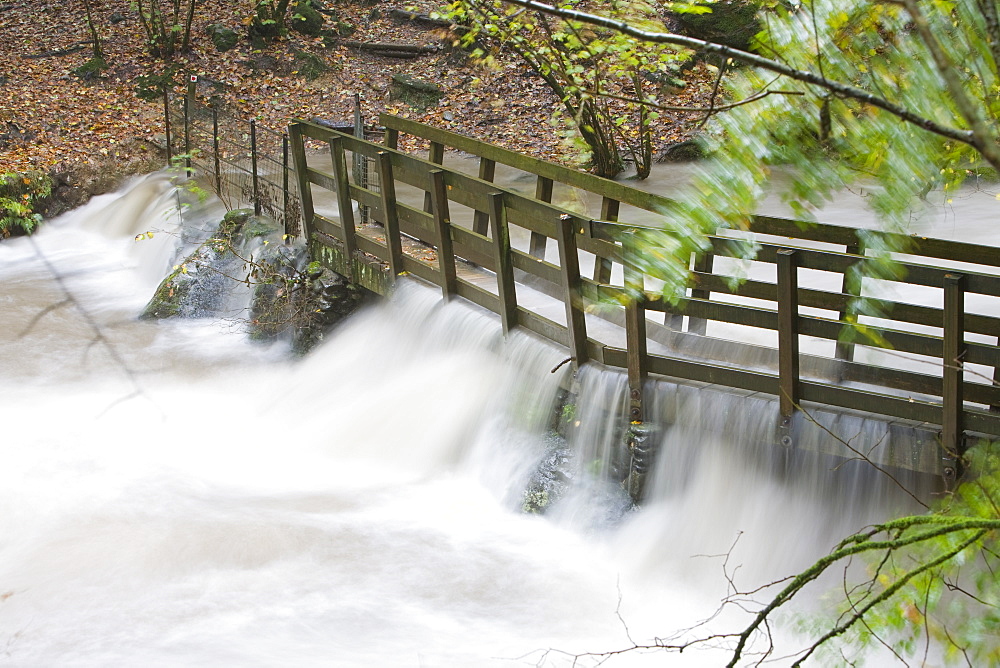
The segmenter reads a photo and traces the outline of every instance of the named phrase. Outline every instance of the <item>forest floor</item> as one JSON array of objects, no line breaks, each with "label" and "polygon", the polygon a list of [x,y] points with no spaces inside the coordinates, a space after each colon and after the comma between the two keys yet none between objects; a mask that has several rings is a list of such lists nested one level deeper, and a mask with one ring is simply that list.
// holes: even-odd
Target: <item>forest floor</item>
[{"label": "forest floor", "polygon": [[[393,7],[430,13],[440,2],[363,0],[330,4],[337,17],[327,16],[327,28],[337,19],[357,28],[349,39],[367,42],[404,42],[439,47],[435,52],[410,59],[387,57],[295,33],[255,51],[246,37],[246,26],[256,3],[252,0],[201,0],[196,6],[189,52],[174,55],[176,90],[181,95],[190,74],[212,84],[225,111],[278,131],[294,118],[353,119],[355,93],[360,94],[365,123],[375,123],[380,112],[394,113],[545,159],[571,163],[580,157],[566,143],[566,126],[552,120],[558,102],[542,82],[517,59],[502,54],[489,69],[472,62],[463,51],[451,48],[452,38],[445,31],[390,17]],[[137,76],[163,72],[166,63],[149,55],[135,3],[118,0],[89,0],[109,69],[88,81],[73,72],[92,57],[83,2],[51,2],[47,0],[0,0],[0,31],[3,55],[0,59],[0,172],[35,169],[66,175],[69,181],[89,180],[92,192],[106,189],[123,176],[154,169],[164,162],[158,137],[164,134],[163,102],[146,102],[136,96]],[[439,85],[445,93],[437,106],[422,110],[390,98],[390,79],[398,71]],[[659,149],[689,138],[700,118],[690,113],[663,114],[654,134]],[[711,95],[712,75],[705,67],[697,67],[688,74],[688,83],[669,104],[698,104]],[[213,24],[236,30],[241,38],[232,50],[218,53],[206,29]],[[329,69],[311,80],[300,70],[302,54],[312,54]]]}]

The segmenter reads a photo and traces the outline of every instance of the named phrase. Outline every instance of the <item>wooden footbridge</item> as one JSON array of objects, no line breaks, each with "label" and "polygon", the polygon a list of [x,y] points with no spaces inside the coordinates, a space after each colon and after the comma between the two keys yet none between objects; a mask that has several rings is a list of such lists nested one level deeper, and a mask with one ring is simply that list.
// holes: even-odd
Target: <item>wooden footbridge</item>
[{"label": "wooden footbridge", "polygon": [[[374,291],[386,294],[401,273],[438,285],[446,299],[463,298],[499,315],[505,333],[520,327],[568,349],[576,364],[591,362],[628,370],[632,422],[643,421],[643,391],[649,376],[778,398],[777,440],[794,446],[793,417],[802,411],[861,412],[924,434],[910,445],[878,454],[880,464],[953,478],[960,470],[961,455],[975,438],[1000,438],[999,346],[1000,298],[1000,249],[934,239],[911,239],[911,250],[899,260],[905,276],[891,283],[929,293],[932,306],[874,297],[857,276],[865,274],[866,241],[878,240],[880,232],[761,216],[753,220],[750,234],[729,233],[711,236],[711,252],[692,260],[693,289],[675,306],[658,298],[656,281],[638,270],[635,225],[628,222],[665,209],[666,198],[401,118],[383,115],[384,142],[378,143],[305,121],[290,125],[291,147],[303,205],[304,231],[316,259]],[[552,203],[557,183],[580,189],[601,197],[601,213],[595,217]],[[493,183],[499,164],[531,175],[535,192],[526,194]],[[735,287],[730,276],[751,235],[760,246],[749,278]],[[446,148],[479,157],[477,177],[443,165]],[[401,132],[430,141],[427,159],[396,150]],[[877,319],[850,315],[850,303],[863,294],[883,314]],[[306,147],[318,143],[329,146],[329,159],[320,167],[308,165]],[[746,332],[764,331],[764,342],[740,343]],[[972,301],[995,305],[975,313],[965,310]]]}]

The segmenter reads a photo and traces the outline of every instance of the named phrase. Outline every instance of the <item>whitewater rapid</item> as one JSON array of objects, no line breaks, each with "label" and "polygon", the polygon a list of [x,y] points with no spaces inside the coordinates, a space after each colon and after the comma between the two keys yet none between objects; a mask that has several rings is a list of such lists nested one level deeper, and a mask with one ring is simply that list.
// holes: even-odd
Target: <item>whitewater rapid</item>
[{"label": "whitewater rapid", "polygon": [[[614,650],[673,636],[707,635],[707,629],[681,633],[714,613],[733,576],[748,589],[801,569],[843,536],[886,511],[863,504],[831,510],[825,496],[746,465],[723,436],[677,435],[659,465],[661,484],[645,506],[609,523],[588,493],[574,494],[545,518],[521,512],[524,484],[547,449],[545,434],[559,391],[569,383],[565,353],[518,332],[504,341],[498,320],[466,305],[442,303],[434,289],[405,282],[392,300],[355,315],[318,349],[296,362],[283,344],[253,345],[241,333],[239,313],[197,320],[150,322],[136,319],[161,278],[222,209],[212,203],[180,212],[169,178],[155,174],[47,224],[34,238],[0,242],[0,666],[571,666],[574,654]],[[623,388],[621,375],[589,369],[581,376],[578,415],[589,458],[598,458],[613,412],[587,406],[587,398]],[[711,649],[674,654],[635,652],[614,656],[605,665],[719,666],[724,655]],[[746,618],[725,613],[706,628],[733,630]],[[714,410],[711,395],[689,398],[689,411]],[[697,447],[698,458],[683,457],[678,448]],[[586,656],[575,665],[595,665],[599,658]]]}]

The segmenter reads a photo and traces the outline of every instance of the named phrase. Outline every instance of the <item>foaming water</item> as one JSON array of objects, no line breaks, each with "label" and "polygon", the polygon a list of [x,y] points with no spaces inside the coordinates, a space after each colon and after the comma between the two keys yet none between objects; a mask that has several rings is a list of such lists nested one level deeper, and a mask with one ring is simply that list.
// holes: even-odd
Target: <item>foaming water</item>
[{"label": "foaming water", "polygon": [[[718,557],[740,537],[731,562],[743,564],[747,588],[792,571],[886,508],[880,500],[829,509],[829,500],[849,498],[858,490],[822,490],[815,476],[790,483],[806,465],[776,468],[750,446],[759,399],[733,406],[712,394],[660,384],[652,407],[666,424],[647,503],[640,511],[623,507],[604,479],[624,424],[624,376],[587,367],[571,380],[563,352],[520,332],[505,339],[495,318],[406,282],[392,300],[354,316],[305,360],[292,363],[283,347],[251,345],[232,324],[209,319],[152,323],[135,319],[159,278],[192,233],[163,221],[179,220],[171,184],[154,175],[48,225],[36,237],[0,243],[0,425],[0,662],[18,666],[453,666],[572,665],[571,653],[611,650],[669,635],[711,615],[728,586]],[[579,394],[568,422],[572,490],[543,518],[520,512],[525,484],[551,447],[546,437],[562,392],[572,384]],[[719,666],[724,659],[715,651],[677,655],[627,653],[604,665]],[[212,206],[190,222],[199,230],[219,214]],[[733,630],[741,620],[720,616],[712,630]],[[135,242],[154,225],[164,233]]]}]

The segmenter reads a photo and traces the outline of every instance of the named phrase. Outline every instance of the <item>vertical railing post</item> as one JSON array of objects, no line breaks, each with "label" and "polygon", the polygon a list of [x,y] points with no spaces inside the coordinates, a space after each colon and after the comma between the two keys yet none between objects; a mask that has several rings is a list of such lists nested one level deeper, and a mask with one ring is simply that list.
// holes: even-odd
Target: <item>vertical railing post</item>
[{"label": "vertical railing post", "polygon": [[171,165],[173,155],[172,152],[171,121],[171,117],[169,103],[169,89],[165,88],[163,96],[164,104],[165,135],[167,166]]},{"label": "vertical railing post", "polygon": [[391,162],[392,156],[388,151],[378,151],[378,171],[380,182],[382,217],[388,254],[388,260],[392,282],[395,283],[396,277],[404,271],[403,262],[402,240],[400,232],[392,166]]},{"label": "vertical railing post", "polygon": [[185,176],[190,176],[191,166],[191,153],[190,130],[190,96],[186,96],[184,102],[184,129],[185,151]]},{"label": "vertical railing post", "polygon": [[290,243],[293,230],[289,218],[289,139],[287,133],[283,133],[282,139],[282,209],[284,236],[286,243]]},{"label": "vertical railing post", "polygon": [[[611,259],[595,256],[594,276],[594,281],[600,284],[605,284],[610,283],[613,263]],[[620,206],[620,202],[606,196],[602,198],[602,203],[600,219],[604,221],[616,222],[619,218]],[[596,235],[600,238],[610,241],[611,239],[599,228],[597,228]]]},{"label": "vertical railing post", "polygon": [[292,123],[289,127],[291,150],[302,208],[303,222],[303,236],[306,243],[310,243],[314,214],[314,207],[310,182],[308,176],[304,142],[300,125]]},{"label": "vertical railing post", "polygon": [[[692,267],[695,272],[706,273],[710,273],[714,271],[714,267],[715,253],[709,250],[696,257]],[[689,332],[700,335],[705,335],[707,331],[707,319],[703,318],[689,318],[688,327]],[[711,299],[711,291],[702,289],[692,289],[691,296],[694,299],[698,299],[707,300]],[[679,321],[682,316],[671,315],[666,316],[671,319],[669,325],[675,325],[677,330],[681,330],[681,324]]]},{"label": "vertical railing post", "polygon": [[457,273],[452,239],[450,229],[451,225],[447,191],[443,170],[432,170],[430,174],[432,181],[431,195],[434,220],[438,236],[438,244],[437,255],[440,281],[443,297],[448,301],[457,294]]},{"label": "vertical railing post", "polygon": [[643,398],[643,390],[648,374],[644,278],[637,266],[638,252],[634,230],[630,230],[623,238],[624,272],[626,295],[626,337],[628,357],[628,377],[630,393],[630,421],[639,422],[644,421]]},{"label": "vertical railing post", "polygon": [[493,240],[494,256],[500,306],[499,310],[504,334],[508,334],[517,324],[517,302],[506,210],[503,193],[496,192],[488,195],[490,215],[490,224]]},{"label": "vertical railing post", "polygon": [[571,215],[563,214],[560,218],[557,228],[557,240],[564,292],[563,296],[568,330],[568,347],[578,367],[584,364],[588,359],[586,322],[582,299],[582,278],[580,274],[578,249],[576,241],[576,223]]},{"label": "vertical railing post", "polygon": [[782,249],[777,252],[777,268],[778,272],[777,291],[779,375],[779,404],[782,417],[789,418],[799,405],[799,356],[797,262],[796,250],[790,249]]},{"label": "vertical railing post", "polygon": [[259,187],[258,166],[257,143],[256,121],[251,119],[250,124],[251,154],[252,180],[254,207],[255,215],[259,216],[261,213],[261,201]]},{"label": "vertical railing post", "polygon": [[[428,161],[437,165],[443,164],[444,154],[444,145],[438,142],[434,142],[432,141],[429,148]],[[428,213],[432,212],[431,196],[430,192],[425,192],[423,210]]]},{"label": "vertical railing post", "polygon": [[[1000,387],[1000,365],[994,367],[993,377],[992,379],[994,387]],[[989,411],[995,413],[1000,413],[1000,403],[990,405]],[[997,345],[1000,346],[1000,335],[997,338]]]},{"label": "vertical railing post", "polygon": [[[552,201],[554,184],[553,180],[539,175],[536,182],[535,199],[548,203]],[[538,259],[544,260],[546,246],[548,238],[543,234],[532,231],[530,235],[529,244],[529,254]]]},{"label": "vertical railing post", "polygon": [[222,198],[221,168],[220,153],[219,131],[218,122],[218,111],[214,106],[212,110],[213,124],[213,145],[214,165],[216,184],[216,191]]},{"label": "vertical railing post", "polygon": [[[860,260],[848,268],[843,275],[841,292],[851,297],[859,297],[862,292],[862,278],[863,272],[859,263],[864,260]],[[846,361],[854,361],[855,345],[849,342],[838,341],[836,345],[835,358]],[[838,319],[847,325],[855,325],[858,321],[857,315],[846,308],[838,313]],[[852,255],[864,255],[863,246],[859,243],[846,245],[845,252]]]},{"label": "vertical railing post", "polygon": [[[479,171],[478,175],[480,179],[490,182],[494,182],[496,165],[495,161],[482,157],[480,160]],[[473,217],[472,230],[478,234],[485,236],[488,228],[489,215],[487,212],[476,210]]]},{"label": "vertical railing post", "polygon": [[959,466],[964,452],[964,398],[963,391],[965,347],[964,314],[965,276],[949,273],[944,276],[944,297],[942,397],[942,447],[947,455],[954,458]]},{"label": "vertical railing post", "polygon": [[393,150],[398,150],[399,130],[394,128],[387,128],[385,132],[384,141],[384,146]]},{"label": "vertical railing post", "polygon": [[185,99],[185,152],[186,156],[185,160],[186,172],[185,176],[190,176],[192,163],[191,156],[192,151],[190,138],[191,118],[191,114],[194,110],[197,76],[190,75],[187,86],[187,93]]},{"label": "vertical railing post", "polygon": [[346,156],[342,138],[336,137],[330,140],[332,166],[334,173],[338,206],[342,230],[344,249],[348,271],[348,278],[354,281],[354,262],[356,247],[356,238],[355,221],[351,196]]}]

